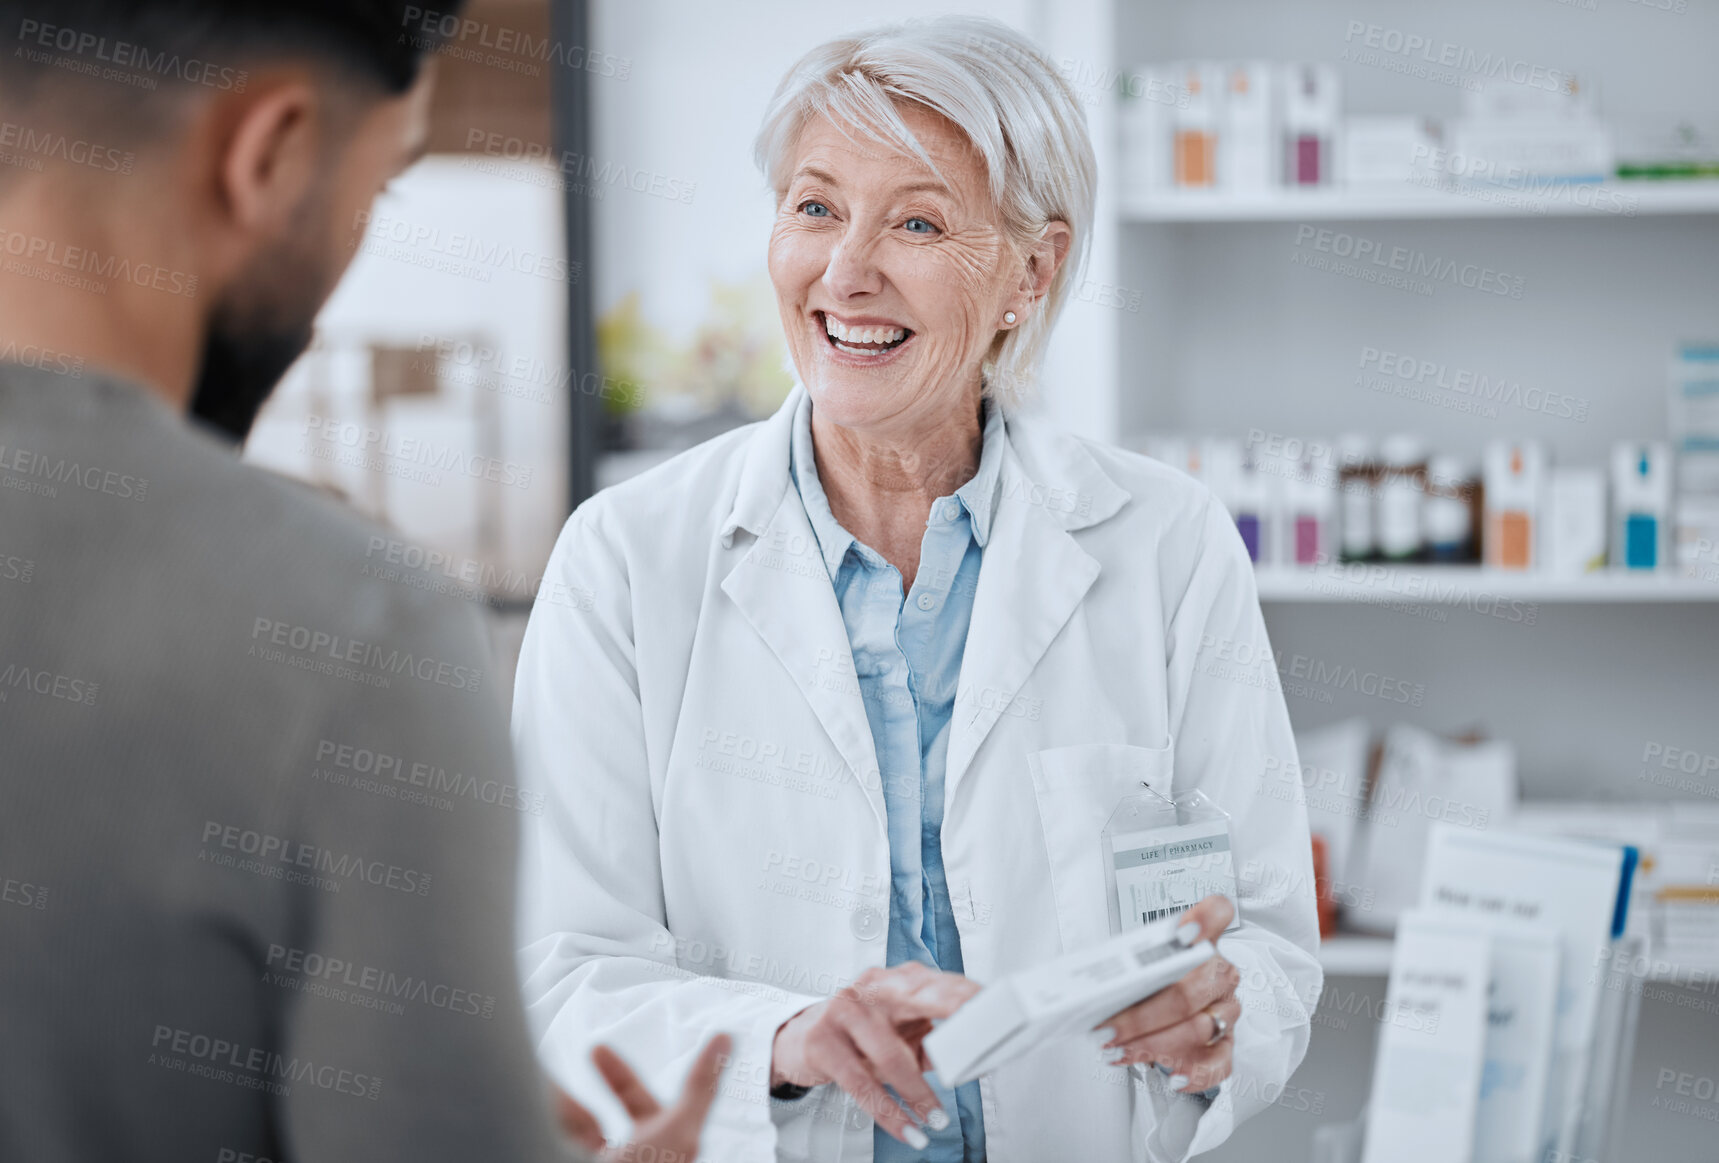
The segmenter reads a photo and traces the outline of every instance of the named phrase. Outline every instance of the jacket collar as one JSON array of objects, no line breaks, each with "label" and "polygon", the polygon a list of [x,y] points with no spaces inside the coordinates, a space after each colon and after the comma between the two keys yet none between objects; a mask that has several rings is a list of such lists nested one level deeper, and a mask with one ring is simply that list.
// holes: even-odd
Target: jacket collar
[{"label": "jacket collar", "polygon": [[[1111,517],[1132,497],[1106,473],[1081,440],[1052,428],[1030,415],[1012,411],[1007,417],[1008,445],[998,470],[1001,479],[995,494],[997,508],[1018,502],[1041,509],[1057,526],[1068,531],[1083,529]],[[730,548],[737,528],[759,537],[769,525],[790,485],[789,454],[795,415],[807,390],[797,382],[776,412],[757,426],[744,448],[744,460],[732,509],[719,531],[723,547]],[[986,521],[987,533],[995,524],[995,515]]]},{"label": "jacket collar", "polygon": [[720,530],[720,538],[724,548],[731,548],[736,529],[744,529],[755,537],[761,536],[770,523],[789,484],[788,462],[794,412],[805,389],[796,384],[776,412],[755,427],[752,435],[743,447],[743,461],[734,503]]},{"label": "jacket collar", "polygon": [[[819,542],[830,578],[837,578],[850,547],[858,542],[834,516],[817,471],[811,428],[812,405],[808,394],[803,394],[793,416],[790,445],[790,474]],[[989,400],[984,403],[981,458],[973,476],[952,493],[966,511],[971,538],[983,549],[987,543],[1000,490],[1002,464],[1006,456],[1007,430],[1002,410]]]},{"label": "jacket collar", "polygon": [[[944,795],[949,805],[989,734],[1100,573],[1101,565],[1071,534],[1113,516],[1131,496],[1107,475],[1081,440],[1010,417],[984,563],[981,567],[951,725]],[[823,566],[812,525],[789,480],[789,441],[804,389],[797,385],[777,413],[757,427],[746,446],[735,503],[722,529],[723,546],[732,548],[734,532],[742,527],[760,540],[731,567],[721,586],[783,664],[859,784],[881,829],[887,829],[887,817],[873,740],[858,686],[820,681],[819,660],[846,655],[850,644],[828,573],[796,570],[806,554]]]}]

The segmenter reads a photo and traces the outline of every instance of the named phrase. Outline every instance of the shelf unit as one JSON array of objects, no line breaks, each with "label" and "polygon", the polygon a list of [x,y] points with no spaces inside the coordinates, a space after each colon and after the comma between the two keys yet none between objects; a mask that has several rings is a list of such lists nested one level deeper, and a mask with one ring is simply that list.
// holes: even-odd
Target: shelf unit
[{"label": "shelf unit", "polygon": [[[1406,431],[1475,465],[1490,439],[1539,438],[1555,465],[1607,466],[1615,440],[1666,438],[1666,369],[1677,344],[1719,335],[1719,180],[1621,180],[1540,190],[1416,185],[1280,190],[1249,196],[1129,187],[1117,102],[1094,102],[1092,121],[1102,181],[1088,297],[1072,306],[1047,398],[1062,424],[1136,448],[1151,435],[1332,439],[1348,431],[1379,438]],[[1440,734],[1476,729],[1513,741],[1525,799],[1670,798],[1641,771],[1646,742],[1719,755],[1719,718],[1712,714],[1719,612],[1719,570],[1698,578],[1606,571],[1576,576],[1420,565],[1260,569],[1255,576],[1274,657],[1311,659],[1330,672],[1378,673],[1417,691],[1411,705],[1311,681],[1285,693],[1298,730],[1361,716],[1377,731],[1401,720]],[[1091,63],[1105,75],[1134,76],[1142,65],[1175,60],[1314,60],[1337,64],[1346,114],[1458,116],[1460,90],[1344,56],[1356,9],[1335,0],[1094,1],[1045,24],[1056,58]],[[1603,114],[1617,123],[1670,110],[1705,123],[1719,115],[1719,80],[1695,46],[1719,34],[1719,6],[1655,23],[1644,6],[1506,8],[1468,0],[1442,6],[1369,10],[1364,19],[1597,77]],[[1583,399],[1582,421],[1501,404],[1491,412],[1361,382],[1369,349]],[[1369,1089],[1366,1050],[1377,1031],[1366,1024],[1321,1026],[1296,1083],[1358,1104]],[[1309,1159],[1306,1122],[1270,1110],[1211,1156],[1219,1163]],[[1343,933],[1321,945],[1324,972],[1382,993],[1395,946],[1391,938]],[[1419,266],[1487,270],[1520,292],[1489,294],[1472,282],[1389,283],[1364,260],[1331,263],[1364,241],[1373,255],[1402,250]],[[1660,1025],[1645,1033],[1640,1061],[1699,1061],[1711,1043],[1712,1022],[1657,1002]],[[1700,1130],[1634,1110],[1642,1157],[1688,1157]],[[1540,604],[1537,618],[1501,619],[1494,604]],[[1354,238],[1331,246],[1308,237],[1303,224]]]},{"label": "shelf unit", "polygon": [[1287,188],[1257,193],[1233,194],[1195,190],[1129,191],[1122,196],[1122,220],[1133,223],[1340,221],[1440,219],[1699,215],[1719,213],[1719,179],[1614,182],[1601,185],[1571,183],[1533,192],[1500,187],[1424,188],[1410,185],[1296,190]]},{"label": "shelf unit", "polygon": [[[1267,436],[1303,440],[1409,432],[1476,467],[1488,441],[1529,437],[1545,443],[1554,466],[1607,466],[1617,439],[1665,439],[1667,369],[1678,344],[1719,334],[1719,179],[1613,179],[1530,190],[1403,184],[1273,190],[1252,195],[1140,189],[1125,178],[1142,170],[1125,156],[1120,102],[1095,103],[1092,121],[1107,198],[1101,196],[1089,295],[1070,310],[1084,362],[1053,380],[1065,424],[1097,417],[1090,434],[1140,449],[1148,436]],[[1710,644],[1719,630],[1719,567],[1691,577],[1606,570],[1577,576],[1420,565],[1259,569],[1256,578],[1274,653],[1401,679],[1426,695],[1411,707],[1306,685],[1288,700],[1298,729],[1364,716],[1377,731],[1400,719],[1439,733],[1478,729],[1516,742],[1524,798],[1603,799],[1642,786],[1632,767],[1648,738],[1719,754],[1719,721],[1700,705],[1715,687]],[[1343,55],[1352,11],[1335,0],[1301,0],[1292,7],[1242,0],[1192,6],[1171,0],[1109,0],[1097,4],[1081,44],[1055,43],[1054,50],[1131,77],[1151,63],[1180,60],[1324,60],[1338,65],[1346,114],[1459,116],[1459,89],[1354,63]],[[1701,67],[1688,38],[1719,30],[1719,9],[1678,26],[1641,21],[1623,10],[1567,22],[1467,1],[1415,17],[1453,43],[1514,45],[1574,62],[1601,83],[1602,115],[1620,125],[1670,109],[1705,123],[1719,107],[1719,85]],[[1387,351],[1426,366],[1516,385],[1518,401],[1532,389],[1580,400],[1579,419],[1502,402],[1486,410],[1446,392],[1401,390],[1366,357]],[[1376,255],[1400,250],[1422,268],[1488,272],[1489,279],[1389,283],[1365,259],[1343,265],[1344,247],[1313,242],[1301,224],[1352,236]],[[1498,605],[1540,605],[1539,618],[1498,615]]]},{"label": "shelf unit", "polygon": [[1341,934],[1321,941],[1320,960],[1326,974],[1338,976],[1383,977],[1389,974],[1394,944],[1392,938],[1347,934]]},{"label": "shelf unit", "polygon": [[[1332,976],[1363,977],[1385,977],[1389,975],[1395,942],[1389,937],[1341,933],[1321,942],[1320,960],[1326,974]],[[1650,970],[1642,978],[1648,982],[1671,983],[1689,980],[1692,974],[1701,980],[1719,974],[1719,966],[1703,973],[1682,962],[1671,962],[1661,958],[1650,958]]]},{"label": "shelf unit", "polygon": [[1363,603],[1461,606],[1497,600],[1556,603],[1719,603],[1719,576],[1709,580],[1655,573],[1606,570],[1568,576],[1464,566],[1391,567],[1360,564],[1352,566],[1305,568],[1262,568],[1255,573],[1262,603]]}]

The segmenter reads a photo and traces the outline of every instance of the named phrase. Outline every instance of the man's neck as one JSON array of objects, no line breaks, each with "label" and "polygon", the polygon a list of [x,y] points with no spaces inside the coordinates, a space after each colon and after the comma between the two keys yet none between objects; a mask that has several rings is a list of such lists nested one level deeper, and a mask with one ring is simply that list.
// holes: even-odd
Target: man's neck
[{"label": "man's neck", "polygon": [[[83,358],[86,367],[99,368],[141,385],[182,413],[189,405],[202,344],[203,313],[187,259],[169,254],[159,234],[115,211],[111,189],[100,196],[76,183],[25,179],[0,207],[0,352],[32,346]],[[124,180],[145,185],[148,179],[135,173]]]}]

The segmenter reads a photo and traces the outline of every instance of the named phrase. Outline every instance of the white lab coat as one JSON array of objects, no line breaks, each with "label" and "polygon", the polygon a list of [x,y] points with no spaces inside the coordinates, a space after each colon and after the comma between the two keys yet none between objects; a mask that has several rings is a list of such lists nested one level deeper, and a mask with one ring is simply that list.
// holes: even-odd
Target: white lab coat
[{"label": "white lab coat", "polygon": [[[790,1016],[885,962],[890,864],[877,762],[833,588],[787,467],[796,390],[774,417],[722,436],[587,501],[568,521],[550,561],[522,648],[512,722],[523,784],[542,795],[541,814],[525,817],[520,954],[526,1000],[545,1066],[621,1134],[627,1126],[585,1062],[597,1040],[613,1045],[660,1094],[675,1094],[698,1046],[718,1030],[735,1036],[734,1056],[707,1126],[703,1159],[870,1161],[872,1122],[832,1085],[775,1112],[766,1097],[773,1032]],[[1230,814],[1243,924],[1218,945],[1242,973],[1234,1074],[1215,1103],[1166,1093],[1157,1071],[1105,1065],[1096,1038],[1049,1044],[981,1082],[991,1163],[1181,1159],[1219,1144],[1239,1120],[1278,1100],[1304,1053],[1321,984],[1309,838],[1290,725],[1268,649],[1251,566],[1230,517],[1204,486],[1148,458],[1061,435],[1033,418],[1011,417],[1000,499],[981,567],[948,748],[942,851],[967,974],[981,984],[1109,935],[1099,835],[1115,804],[1141,782],[1180,796],[1199,788]]]}]

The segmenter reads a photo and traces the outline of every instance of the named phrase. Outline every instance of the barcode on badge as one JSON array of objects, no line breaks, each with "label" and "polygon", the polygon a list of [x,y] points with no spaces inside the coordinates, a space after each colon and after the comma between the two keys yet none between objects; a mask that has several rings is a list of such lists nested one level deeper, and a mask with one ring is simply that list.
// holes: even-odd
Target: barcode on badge
[{"label": "barcode on badge", "polygon": [[1150,923],[1159,919],[1185,911],[1191,907],[1191,903],[1175,905],[1162,908],[1145,910],[1142,914],[1142,923]]}]

